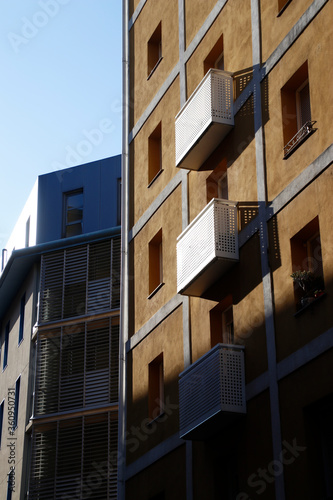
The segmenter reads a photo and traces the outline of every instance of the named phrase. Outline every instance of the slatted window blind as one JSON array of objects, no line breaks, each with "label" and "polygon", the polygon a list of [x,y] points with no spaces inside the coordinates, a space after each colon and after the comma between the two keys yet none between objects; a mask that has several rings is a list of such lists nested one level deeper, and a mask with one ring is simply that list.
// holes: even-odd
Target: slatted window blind
[{"label": "slatted window blind", "polygon": [[30,477],[29,500],[57,500],[89,498],[96,500],[112,500],[117,498],[117,412],[109,412],[90,416],[84,416],[35,426],[32,435],[32,457]]},{"label": "slatted window blind", "polygon": [[39,324],[90,314],[95,314],[109,310],[119,309],[120,305],[120,237],[109,240],[66,249],[61,251],[49,253],[42,255],[39,318]]},{"label": "slatted window blind", "polygon": [[118,364],[119,342],[119,316],[72,325],[69,325],[37,333],[37,362],[34,412],[35,416],[44,415],[82,408],[100,406],[118,402]]}]

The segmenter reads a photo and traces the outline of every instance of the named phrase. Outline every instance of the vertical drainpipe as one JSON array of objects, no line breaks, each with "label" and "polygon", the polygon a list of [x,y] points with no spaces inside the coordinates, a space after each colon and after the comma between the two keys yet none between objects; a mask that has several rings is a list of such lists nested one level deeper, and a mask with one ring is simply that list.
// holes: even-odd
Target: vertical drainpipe
[{"label": "vertical drainpipe", "polygon": [[[276,358],[275,328],[274,321],[274,309],[273,286],[268,257],[268,230],[266,220],[266,212],[267,200],[265,167],[264,148],[264,137],[262,120],[261,99],[261,43],[260,20],[260,9],[259,0],[251,0],[252,44],[253,57],[254,101],[254,116],[256,160],[257,187],[259,207],[260,228],[259,230],[263,287],[266,337],[269,380],[270,408],[271,408],[271,424],[273,455],[274,460],[281,462],[282,443],[281,440],[281,427],[279,401]],[[282,473],[275,477],[275,491],[276,499],[281,500],[285,500],[284,478],[284,474]]]},{"label": "vertical drainpipe", "polygon": [[[186,79],[185,56],[184,58],[185,48],[185,0],[178,0],[179,41],[179,72],[180,94],[180,107],[184,105],[187,99]],[[184,368],[188,367],[191,363],[190,321],[190,308],[189,297],[183,296],[183,339],[184,361]],[[192,442],[187,440],[185,444],[186,448],[186,500],[193,500],[193,458]],[[181,187],[182,191],[182,231],[186,228],[189,222],[188,211],[188,175],[189,171],[183,170]]]},{"label": "vertical drainpipe", "polygon": [[128,256],[129,220],[129,208],[128,204],[129,196],[129,59],[128,4],[128,0],[122,1],[122,21],[123,29],[122,52],[123,102],[122,125],[122,195],[121,218],[121,285],[120,308],[120,331],[119,354],[119,399],[118,422],[118,461],[117,496],[118,500],[125,500],[126,448],[126,345],[128,338],[128,315],[129,311],[128,302],[128,271],[129,267]]}]

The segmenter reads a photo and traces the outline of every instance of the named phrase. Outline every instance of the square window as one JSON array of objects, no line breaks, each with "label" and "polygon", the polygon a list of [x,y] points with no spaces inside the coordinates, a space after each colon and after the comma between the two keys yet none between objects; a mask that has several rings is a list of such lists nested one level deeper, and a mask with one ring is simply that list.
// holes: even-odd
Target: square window
[{"label": "square window", "polygon": [[64,236],[69,237],[78,235],[82,234],[83,230],[83,189],[68,193],[65,194],[64,222]]},{"label": "square window", "polygon": [[162,58],[162,34],[161,21],[150,38],[148,42],[148,68],[147,66],[148,78],[160,62]]},{"label": "square window", "polygon": [[148,139],[148,187],[152,183],[162,170],[162,156],[161,133],[161,123],[159,123],[152,133]]},{"label": "square window", "polygon": [[282,117],[283,122],[284,152],[284,159],[288,158],[315,130],[313,127],[314,122],[311,117],[310,92],[308,73],[308,65],[306,61],[294,74],[282,88],[281,91]]},{"label": "square window", "polygon": [[164,391],[164,380],[163,357],[163,353],[160,353],[149,365],[149,381],[148,379],[149,387],[148,393],[149,403],[149,416],[152,420],[156,418],[163,413]]},{"label": "square window", "polygon": [[154,237],[149,243],[149,295],[156,291],[163,282],[163,274],[162,251],[162,230],[161,228]]}]

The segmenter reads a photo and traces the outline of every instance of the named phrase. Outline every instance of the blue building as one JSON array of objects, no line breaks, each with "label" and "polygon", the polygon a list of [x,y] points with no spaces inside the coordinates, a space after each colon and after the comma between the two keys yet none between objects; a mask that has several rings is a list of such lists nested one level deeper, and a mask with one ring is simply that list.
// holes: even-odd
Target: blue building
[{"label": "blue building", "polygon": [[[39,176],[2,255],[0,282],[1,362],[0,386],[0,498],[23,499],[77,498],[112,499],[117,497],[118,369],[119,349],[120,267],[120,211],[121,157],[118,156]],[[9,439],[13,449],[3,446]]]}]

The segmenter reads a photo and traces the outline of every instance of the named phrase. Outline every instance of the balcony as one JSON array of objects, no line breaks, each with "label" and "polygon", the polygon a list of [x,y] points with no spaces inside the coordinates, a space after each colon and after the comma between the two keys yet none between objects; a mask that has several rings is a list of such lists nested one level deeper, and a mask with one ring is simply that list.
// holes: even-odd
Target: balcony
[{"label": "balcony", "polygon": [[185,295],[200,296],[230,268],[239,259],[237,221],[237,203],[227,200],[213,199],[181,234],[177,240],[177,292]]},{"label": "balcony", "polygon": [[179,375],[180,437],[186,439],[203,440],[211,436],[218,430],[232,422],[239,416],[246,413],[244,355],[244,346],[218,344]]},{"label": "balcony", "polygon": [[175,126],[176,150],[176,166],[183,168],[194,170],[198,170],[200,167],[229,132],[234,125],[233,102],[233,78],[231,73],[220,70],[210,69],[196,89],[176,117]]}]

